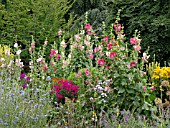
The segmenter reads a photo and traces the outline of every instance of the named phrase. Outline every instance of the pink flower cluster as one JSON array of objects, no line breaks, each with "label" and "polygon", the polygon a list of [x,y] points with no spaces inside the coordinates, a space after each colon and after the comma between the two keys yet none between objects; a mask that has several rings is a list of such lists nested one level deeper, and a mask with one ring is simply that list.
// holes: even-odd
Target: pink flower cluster
[{"label": "pink flower cluster", "polygon": [[52,94],[55,94],[56,96],[56,100],[65,99],[65,97],[67,97],[73,100],[75,100],[77,98],[78,94],[77,95],[78,91],[79,86],[78,88],[78,86],[73,84],[72,81],[66,80],[61,79],[61,81],[60,79],[57,83],[57,85],[53,85],[51,91],[52,89]]}]

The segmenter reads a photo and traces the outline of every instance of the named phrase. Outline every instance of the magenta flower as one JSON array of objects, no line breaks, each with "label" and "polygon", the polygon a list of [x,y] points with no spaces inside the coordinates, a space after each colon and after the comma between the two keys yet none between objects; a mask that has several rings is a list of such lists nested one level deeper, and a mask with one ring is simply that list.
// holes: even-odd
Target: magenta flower
[{"label": "magenta flower", "polygon": [[114,58],[116,56],[116,52],[111,52],[110,54],[110,58]]},{"label": "magenta flower", "polygon": [[30,77],[27,77],[26,80],[28,82],[30,82]]},{"label": "magenta flower", "polygon": [[27,86],[27,84],[24,84],[22,87],[25,89]]},{"label": "magenta flower", "polygon": [[54,55],[56,54],[56,50],[51,49],[50,54],[50,58]]},{"label": "magenta flower", "polygon": [[105,36],[102,40],[106,42],[108,42],[108,36]]},{"label": "magenta flower", "polygon": [[90,29],[92,29],[92,26],[90,24],[86,24],[84,28],[87,30]]},{"label": "magenta flower", "polygon": [[109,51],[110,50],[112,49],[112,43],[110,43],[112,42],[108,43],[107,47]]},{"label": "magenta flower", "polygon": [[21,79],[25,78],[26,74],[25,73],[21,73],[20,75],[20,79]]},{"label": "magenta flower", "polygon": [[132,68],[136,66],[136,63],[135,62],[131,62],[130,64],[130,68],[131,66]]},{"label": "magenta flower", "polygon": [[98,64],[102,66],[103,65],[105,64],[105,60],[104,59],[100,59],[99,57],[98,62]]},{"label": "magenta flower", "polygon": [[89,69],[87,67],[86,70],[84,72],[86,75],[87,77],[89,74]]}]

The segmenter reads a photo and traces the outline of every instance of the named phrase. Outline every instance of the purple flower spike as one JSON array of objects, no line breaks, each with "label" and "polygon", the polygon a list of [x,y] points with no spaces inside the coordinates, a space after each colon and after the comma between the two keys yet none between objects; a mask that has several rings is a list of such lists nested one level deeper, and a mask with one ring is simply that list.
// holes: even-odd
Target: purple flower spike
[{"label": "purple flower spike", "polygon": [[27,86],[27,84],[24,84],[22,87],[25,89]]},{"label": "purple flower spike", "polygon": [[20,79],[23,79],[26,75],[27,74],[21,73],[20,75]]}]

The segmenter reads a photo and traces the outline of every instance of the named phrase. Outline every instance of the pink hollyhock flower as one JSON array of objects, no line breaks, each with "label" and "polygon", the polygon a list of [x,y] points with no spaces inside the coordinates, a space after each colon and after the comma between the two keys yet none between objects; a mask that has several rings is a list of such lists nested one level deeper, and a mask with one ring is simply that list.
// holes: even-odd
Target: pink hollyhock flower
[{"label": "pink hollyhock flower", "polygon": [[45,63],[42,68],[44,71],[47,71],[48,69],[47,65]]},{"label": "pink hollyhock flower", "polygon": [[112,48],[112,43],[110,41],[107,46],[108,50],[111,50]]},{"label": "pink hollyhock flower", "polygon": [[77,34],[75,35],[74,36],[75,39],[78,43],[80,40],[80,36],[81,35]]},{"label": "pink hollyhock flower", "polygon": [[121,25],[122,24],[114,24],[114,29],[118,32],[120,32],[122,28]]},{"label": "pink hollyhock flower", "polygon": [[104,59],[100,59],[99,57],[98,62],[98,64],[102,66],[103,65],[105,64],[105,60]]},{"label": "pink hollyhock flower", "polygon": [[84,28],[87,30],[90,29],[92,29],[92,26],[90,24],[86,24]]},{"label": "pink hollyhock flower", "polygon": [[114,58],[116,56],[116,52],[111,52],[110,54],[110,58]]},{"label": "pink hollyhock flower", "polygon": [[56,54],[56,50],[51,49],[50,54],[50,58],[54,55]]},{"label": "pink hollyhock flower", "polygon": [[146,91],[146,86],[143,87],[144,91],[145,93]]},{"label": "pink hollyhock flower", "polygon": [[133,38],[130,38],[130,44],[134,44],[135,46],[138,42],[138,38],[137,40],[134,36]]},{"label": "pink hollyhock flower", "polygon": [[132,68],[136,66],[136,63],[135,62],[131,62],[130,64],[130,68],[131,66]]},{"label": "pink hollyhock flower", "polygon": [[106,42],[108,42],[108,36],[105,36],[102,40]]},{"label": "pink hollyhock flower", "polygon": [[149,88],[151,89],[150,90],[154,91],[155,90],[156,90],[154,86],[153,86]]},{"label": "pink hollyhock flower", "polygon": [[86,75],[87,77],[89,74],[89,69],[87,67],[86,70],[84,72]]},{"label": "pink hollyhock flower", "polygon": [[91,59],[93,59],[94,55],[92,54],[91,53],[88,57]]},{"label": "pink hollyhock flower", "polygon": [[58,32],[58,36],[61,36],[62,35],[62,31],[61,28]]},{"label": "pink hollyhock flower", "polygon": [[58,59],[56,60],[60,60],[60,54],[58,54],[56,58]]},{"label": "pink hollyhock flower", "polygon": [[139,51],[141,50],[141,46],[139,45],[135,45],[133,46],[134,50]]},{"label": "pink hollyhock flower", "polygon": [[76,75],[76,78],[78,78],[82,73],[80,70]]}]

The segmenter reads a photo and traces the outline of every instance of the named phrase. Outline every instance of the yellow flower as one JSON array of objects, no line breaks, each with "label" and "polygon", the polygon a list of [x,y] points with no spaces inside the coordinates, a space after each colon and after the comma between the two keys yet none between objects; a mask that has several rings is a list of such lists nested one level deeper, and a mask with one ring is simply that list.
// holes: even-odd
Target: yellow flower
[{"label": "yellow flower", "polygon": [[161,72],[161,68],[160,67],[156,67],[156,69],[154,69],[154,73],[157,75],[159,75]]},{"label": "yellow flower", "polygon": [[157,75],[153,74],[152,77],[154,79],[159,79],[159,75]]}]

